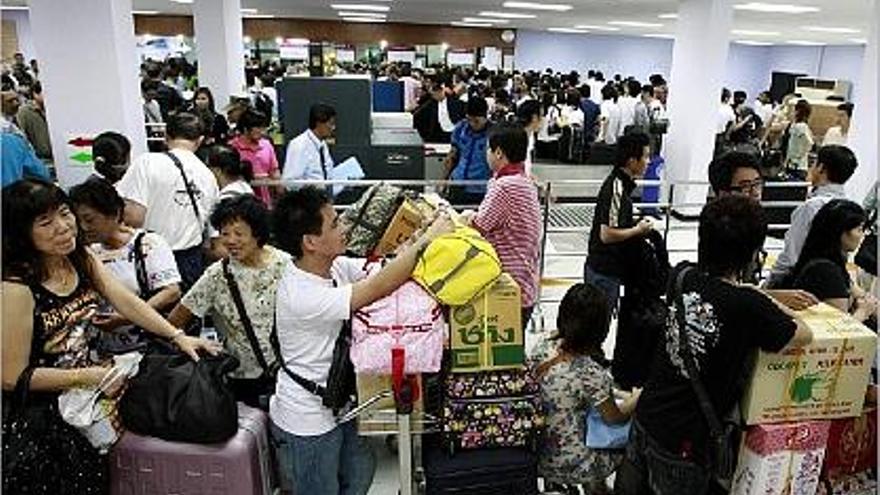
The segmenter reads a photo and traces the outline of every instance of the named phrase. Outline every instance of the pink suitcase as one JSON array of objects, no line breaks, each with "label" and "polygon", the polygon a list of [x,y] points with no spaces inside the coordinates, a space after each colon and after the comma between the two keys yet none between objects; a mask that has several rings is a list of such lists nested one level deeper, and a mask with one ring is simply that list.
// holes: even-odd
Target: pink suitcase
[{"label": "pink suitcase", "polygon": [[268,419],[265,413],[239,403],[239,429],[236,435],[225,443],[205,445],[170,442],[126,432],[111,452],[111,495],[271,495],[273,474],[268,441]]}]

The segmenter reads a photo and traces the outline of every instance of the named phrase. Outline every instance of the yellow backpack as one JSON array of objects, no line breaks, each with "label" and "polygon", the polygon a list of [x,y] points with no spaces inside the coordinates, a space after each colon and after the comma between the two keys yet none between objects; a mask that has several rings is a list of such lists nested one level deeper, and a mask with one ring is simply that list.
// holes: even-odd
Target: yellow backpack
[{"label": "yellow backpack", "polygon": [[431,242],[420,256],[412,275],[413,279],[421,285],[439,301],[445,305],[456,306],[466,304],[488,287],[500,276],[502,271],[500,259],[491,244],[487,241],[473,227],[457,226],[455,231],[437,238]]}]

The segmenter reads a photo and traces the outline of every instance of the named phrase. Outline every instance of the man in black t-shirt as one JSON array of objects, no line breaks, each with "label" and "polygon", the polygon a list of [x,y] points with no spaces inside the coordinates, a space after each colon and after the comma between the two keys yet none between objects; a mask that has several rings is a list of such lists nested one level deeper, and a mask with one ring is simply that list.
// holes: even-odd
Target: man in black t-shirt
[{"label": "man in black t-shirt", "polygon": [[652,371],[638,403],[625,461],[617,473],[615,493],[621,495],[648,493],[678,495],[720,493],[707,468],[708,425],[683,362],[681,341],[686,337],[700,377],[717,417],[724,418],[734,410],[744,392],[749,371],[749,358],[757,348],[769,352],[778,352],[788,345],[804,345],[812,340],[812,333],[797,320],[794,313],[765,295],[754,286],[742,284],[742,274],[747,273],[758,260],[758,253],[764,242],[766,227],[760,204],[748,198],[730,195],[707,204],[700,216],[698,265],[685,274],[682,283],[682,295],[688,329],[680,329],[675,317],[676,283],[679,273],[690,265],[680,265],[672,272],[668,297],[671,307],[664,341],[659,347]]},{"label": "man in black t-shirt", "polygon": [[608,298],[609,308],[613,311],[617,306],[624,269],[627,263],[624,244],[631,239],[644,236],[652,230],[652,222],[646,218],[635,224],[631,194],[636,186],[635,180],[643,178],[648,163],[650,150],[648,136],[639,132],[620,137],[617,143],[617,161],[613,170],[603,183],[598,196],[589,239],[588,255],[584,269],[584,280],[603,290]]}]

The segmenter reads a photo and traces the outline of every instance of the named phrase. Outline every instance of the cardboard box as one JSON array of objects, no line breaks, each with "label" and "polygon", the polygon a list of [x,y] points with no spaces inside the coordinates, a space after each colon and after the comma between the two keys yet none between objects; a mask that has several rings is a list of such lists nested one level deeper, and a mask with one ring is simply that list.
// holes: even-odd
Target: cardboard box
[{"label": "cardboard box", "polygon": [[[394,434],[397,430],[396,406],[392,395],[379,401],[358,417],[358,430],[360,434]],[[363,404],[371,398],[383,392],[392,390],[391,375],[376,375],[358,374],[356,378],[359,403]],[[412,433],[424,433],[424,422],[425,418],[423,401],[424,393],[420,376],[419,385],[420,392],[419,399],[414,403],[411,423]]]},{"label": "cardboard box", "polygon": [[394,252],[399,246],[407,241],[422,226],[423,218],[422,210],[418,208],[413,200],[407,198],[401,204],[389,223],[383,235],[376,246],[375,253],[380,256],[385,256]]},{"label": "cardboard box", "polygon": [[524,339],[521,318],[521,292],[519,287],[509,274],[503,273],[492,286],[465,305],[450,308],[450,325],[453,372],[475,372],[502,369],[522,368],[524,364]]},{"label": "cardboard box", "polygon": [[830,425],[829,421],[807,421],[809,422],[754,426],[746,430],[741,447],[736,471],[733,480],[731,493],[737,495],[795,495],[812,495],[816,493]]},{"label": "cardboard box", "polygon": [[865,410],[860,417],[840,419],[831,421],[826,457],[822,472],[823,478],[836,479],[843,476],[862,472],[877,467],[877,410],[873,408]]},{"label": "cardboard box", "polygon": [[868,380],[876,349],[876,334],[850,316],[828,305],[821,304],[800,312],[803,320],[813,333],[813,343],[801,348],[787,348],[780,353],[759,352],[749,385],[741,403],[743,416],[749,425],[819,419],[830,419],[857,416],[861,414]]}]

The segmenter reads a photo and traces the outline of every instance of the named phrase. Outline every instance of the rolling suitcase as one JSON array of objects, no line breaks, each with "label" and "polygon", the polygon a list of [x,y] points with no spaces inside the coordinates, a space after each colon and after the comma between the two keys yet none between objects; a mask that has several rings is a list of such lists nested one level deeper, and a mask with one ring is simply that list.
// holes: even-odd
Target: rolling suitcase
[{"label": "rolling suitcase", "polygon": [[449,456],[440,445],[426,445],[423,455],[423,464],[425,472],[426,495],[533,495],[538,493],[537,478],[537,456],[526,449],[512,448],[477,450],[457,453],[453,456]]},{"label": "rolling suitcase", "polygon": [[268,417],[260,410],[239,404],[239,429],[235,436],[222,444],[194,444],[170,442],[126,432],[110,453],[111,495],[142,495],[165,494],[196,495],[208,494],[217,495],[271,495],[273,474],[268,441]]}]

